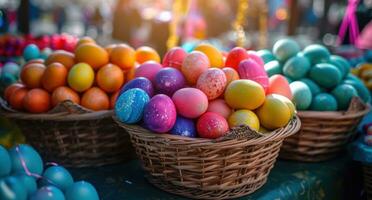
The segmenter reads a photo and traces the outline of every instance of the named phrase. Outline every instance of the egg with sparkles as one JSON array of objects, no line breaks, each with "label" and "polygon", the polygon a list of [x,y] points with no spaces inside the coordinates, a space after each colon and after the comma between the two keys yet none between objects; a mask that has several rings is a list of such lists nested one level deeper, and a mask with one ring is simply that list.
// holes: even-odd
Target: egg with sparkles
[{"label": "egg with sparkles", "polygon": [[236,70],[238,70],[238,67],[241,61],[242,61],[249,58],[249,56],[247,52],[244,48],[239,47],[235,47],[228,53],[225,64],[226,67],[230,67]]},{"label": "egg with sparkles", "polygon": [[174,68],[167,67],[162,69],[156,74],[155,81],[155,87],[158,93],[163,94],[165,94],[171,97],[176,91],[186,86],[186,81],[182,73],[176,69]]},{"label": "egg with sparkles", "polygon": [[65,200],[65,197],[62,191],[56,187],[52,186],[46,186],[41,188],[40,188],[37,192],[32,195],[31,194],[30,200]]},{"label": "egg with sparkles", "polygon": [[227,119],[230,115],[232,111],[232,110],[223,99],[216,99],[214,100],[209,102],[209,103],[208,107],[207,112],[213,112],[219,114],[225,118]]},{"label": "egg with sparkles", "polygon": [[189,54],[185,58],[181,69],[188,83],[192,85],[195,85],[200,75],[210,67],[209,59],[208,58],[204,53],[198,51],[194,51]]},{"label": "egg with sparkles", "polygon": [[181,116],[177,116],[176,122],[170,132],[174,135],[178,135],[192,138],[196,137],[196,129],[194,121],[191,119],[185,118]]},{"label": "egg with sparkles", "polygon": [[43,162],[40,156],[36,150],[30,146],[28,145],[23,144],[19,144],[9,150],[9,154],[11,159],[12,167],[12,173],[16,173],[18,172],[25,173],[25,169],[23,165],[24,164],[25,164],[28,170],[32,173],[36,174],[41,175],[43,171]]},{"label": "egg with sparkles", "polygon": [[152,97],[154,93],[154,88],[152,82],[148,79],[143,77],[139,77],[130,81],[124,85],[120,91],[119,95],[130,89],[137,88],[141,89],[146,92],[149,96],[150,97]]},{"label": "egg with sparkles", "polygon": [[34,44],[31,44],[27,45],[23,51],[23,57],[24,57],[26,61],[33,59],[36,59],[40,57],[40,51],[38,47]]},{"label": "egg with sparkles", "polygon": [[184,117],[191,118],[196,118],[203,114],[207,109],[208,107],[208,99],[206,95],[200,90],[195,88],[182,88],[174,93],[172,99],[177,109],[177,112]]},{"label": "egg with sparkles", "polygon": [[183,48],[179,47],[174,47],[168,51],[165,55],[163,59],[162,65],[165,67],[171,67],[181,70],[182,64],[187,55],[186,51]]},{"label": "egg with sparkles", "polygon": [[229,130],[229,127],[227,122],[225,118],[216,113],[208,112],[207,112],[200,117],[197,123],[197,127],[198,135],[203,138],[214,139],[218,138],[227,134]]},{"label": "egg with sparkles", "polygon": [[60,166],[51,166],[44,171],[43,175],[44,179],[41,180],[41,185],[45,186],[46,185],[51,185],[55,186],[61,190],[64,191],[70,186],[74,183],[73,178],[71,175],[64,167]]},{"label": "egg with sparkles", "polygon": [[0,169],[0,177],[3,177],[9,174],[11,170],[11,162],[10,157],[7,151],[4,147],[0,145],[0,164],[1,162]]},{"label": "egg with sparkles", "polygon": [[263,67],[259,66],[254,60],[250,59],[246,59],[239,64],[238,71],[239,75],[241,79],[248,79],[256,82],[260,84],[264,89],[266,91],[269,85],[269,80],[268,76]]},{"label": "egg with sparkles", "polygon": [[248,57],[254,60],[259,66],[263,67],[265,63],[264,63],[263,59],[259,56],[257,52],[252,50],[248,50],[250,51],[247,51]]},{"label": "egg with sparkles", "polygon": [[148,61],[138,66],[135,71],[135,77],[144,77],[148,79],[153,83],[155,83],[155,77],[158,72],[162,69],[162,66],[160,64],[153,61]]},{"label": "egg with sparkles", "polygon": [[78,181],[80,182],[76,182],[67,189],[65,193],[65,196],[67,200],[99,200],[99,197],[97,192],[93,185],[85,181]]},{"label": "egg with sparkles", "polygon": [[144,109],[147,104],[150,100],[150,98],[147,93],[143,90],[138,88],[132,88],[134,89],[130,89],[119,95],[118,99],[116,100],[115,109],[115,113],[119,121],[129,124],[131,124],[139,122],[142,118]]},{"label": "egg with sparkles", "polygon": [[176,108],[172,100],[172,99],[167,96],[162,94],[158,94],[153,97],[145,107],[144,112],[144,122],[147,128],[153,131],[160,133],[165,133],[172,129],[175,123],[177,115],[176,110]]},{"label": "egg with sparkles", "polygon": [[196,87],[200,90],[204,92],[209,100],[212,100],[217,98],[222,95],[225,89],[227,80],[226,79],[225,73],[220,69],[215,68],[211,68],[206,71],[200,75],[199,79],[198,79]]},{"label": "egg with sparkles", "polygon": [[223,69],[222,67],[222,71],[225,73],[226,79],[226,85],[227,85],[231,82],[235,80],[238,80],[240,78],[238,73],[235,69],[228,67],[224,67]]},{"label": "egg with sparkles", "polygon": [[12,176],[7,176],[7,177],[0,179],[0,199],[3,200],[26,200],[27,198],[27,190],[21,182],[16,177]]}]

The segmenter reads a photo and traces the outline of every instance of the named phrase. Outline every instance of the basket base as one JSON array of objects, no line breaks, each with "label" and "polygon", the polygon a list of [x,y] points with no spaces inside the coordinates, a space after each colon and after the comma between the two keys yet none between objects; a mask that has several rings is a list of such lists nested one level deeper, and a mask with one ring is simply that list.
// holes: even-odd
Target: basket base
[{"label": "basket base", "polygon": [[285,151],[281,150],[279,156],[280,159],[296,161],[305,162],[322,162],[330,160],[340,155],[340,152],[330,153],[326,154],[312,155],[301,154],[297,152],[293,152]]}]

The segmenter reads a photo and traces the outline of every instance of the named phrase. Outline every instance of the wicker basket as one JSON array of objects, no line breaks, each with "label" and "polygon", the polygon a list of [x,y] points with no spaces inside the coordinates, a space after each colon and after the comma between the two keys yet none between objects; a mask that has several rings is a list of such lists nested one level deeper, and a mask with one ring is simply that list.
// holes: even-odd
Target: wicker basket
[{"label": "wicker basket", "polygon": [[14,122],[19,127],[29,143],[39,151],[45,161],[55,162],[68,167],[86,167],[99,166],[121,162],[131,158],[134,153],[134,151],[130,144],[129,135],[124,131],[122,131],[112,119],[113,111],[106,111],[92,112],[78,105],[68,101],[62,103],[46,114],[33,114],[16,112],[8,107],[5,101],[1,99],[0,101],[2,109],[1,114]]},{"label": "wicker basket", "polygon": [[363,172],[364,184],[364,188],[367,195],[367,199],[370,200],[372,200],[372,165],[368,164],[363,164]]},{"label": "wicker basket", "polygon": [[159,134],[153,133],[148,130],[136,125],[126,125],[116,120],[119,125],[128,131],[137,154],[142,162],[144,168],[148,173],[147,177],[149,181],[159,188],[168,192],[191,198],[210,199],[223,199],[234,198],[250,194],[262,186],[266,182],[267,177],[275,162],[282,144],[283,139],[298,131],[300,127],[300,120],[296,117],[285,127],[274,131],[268,134],[263,135],[251,130],[249,127],[241,127],[234,129],[226,136],[215,140],[196,138],[190,138],[166,134]]},{"label": "wicker basket", "polygon": [[299,161],[310,162],[315,162],[324,161],[334,157],[344,150],[347,144],[355,138],[357,126],[364,116],[369,112],[370,106],[363,104],[359,98],[353,98],[350,104],[349,109],[345,112],[326,112],[306,111],[298,112],[298,116],[300,117],[302,126],[299,132],[285,139],[282,146],[280,154],[280,158]]}]

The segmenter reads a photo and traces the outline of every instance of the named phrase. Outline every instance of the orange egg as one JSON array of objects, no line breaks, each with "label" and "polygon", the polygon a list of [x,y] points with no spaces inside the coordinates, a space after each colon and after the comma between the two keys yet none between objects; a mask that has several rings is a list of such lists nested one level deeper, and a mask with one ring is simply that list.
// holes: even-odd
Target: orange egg
[{"label": "orange egg", "polygon": [[29,88],[40,88],[42,84],[41,85],[41,80],[46,68],[43,64],[36,63],[32,63],[24,67],[21,71],[20,77],[24,85],[25,85]]},{"label": "orange egg", "polygon": [[116,101],[118,97],[120,91],[116,91],[118,92],[113,93],[110,98],[110,109],[114,109]]},{"label": "orange egg", "polygon": [[109,56],[105,49],[95,44],[89,43],[87,44],[83,44],[79,46],[75,49],[75,59],[77,63],[81,62],[89,64],[94,70],[98,69],[109,62]]},{"label": "orange egg", "polygon": [[67,70],[62,64],[58,63],[53,63],[49,65],[48,65],[43,75],[42,80],[42,84],[45,89],[49,92],[51,92],[58,87],[66,85],[66,80],[68,71]]},{"label": "orange egg", "polygon": [[64,86],[56,88],[54,91],[53,91],[51,99],[52,101],[52,105],[53,107],[60,103],[64,101],[69,100],[77,104],[80,104],[80,99],[79,95],[75,91],[68,87]]},{"label": "orange egg", "polygon": [[31,59],[33,60],[29,60],[24,66],[28,65],[29,64],[35,63],[44,64],[44,60],[42,59]]},{"label": "orange egg", "polygon": [[132,67],[131,69],[125,71],[125,75],[126,79],[125,77],[125,82],[127,82],[135,78],[135,72],[138,66],[134,66],[136,67]]},{"label": "orange egg", "polygon": [[94,87],[92,88],[91,88],[84,93],[81,99],[81,105],[86,108],[96,111],[103,110],[108,110],[110,106],[110,102],[109,98],[105,92],[99,88],[98,87]]},{"label": "orange egg", "polygon": [[70,69],[75,63],[75,55],[72,53],[62,50],[58,50],[52,53],[51,53],[45,61],[45,65],[47,65],[47,66],[55,62],[60,63],[68,69]]},{"label": "orange egg", "polygon": [[102,67],[101,67],[97,73],[97,83],[100,88],[107,92],[114,92],[120,89],[124,82],[124,74],[120,67],[117,66],[113,64],[107,64]]},{"label": "orange egg", "polygon": [[28,91],[26,88],[20,88],[16,90],[15,90],[11,96],[10,96],[9,100],[10,106],[14,109],[18,110],[22,110],[24,108],[23,105],[23,101]]},{"label": "orange egg", "polygon": [[92,44],[96,44],[96,43],[91,37],[87,36],[80,38],[76,46],[81,46],[79,45],[91,43]]},{"label": "orange egg", "polygon": [[113,48],[117,46],[117,44],[111,44],[104,47],[104,48],[107,52],[109,55],[110,55],[113,49]]},{"label": "orange egg", "polygon": [[222,69],[225,74],[227,81],[227,85],[231,82],[235,80],[238,80],[239,79],[239,75],[237,71],[234,69],[229,67],[226,67],[222,68]]},{"label": "orange egg", "polygon": [[15,83],[11,85],[6,88],[4,92],[4,97],[6,101],[9,101],[10,97],[16,90],[21,88],[25,88],[26,87],[22,84],[18,83]]},{"label": "orange egg", "polygon": [[119,45],[118,45],[112,49],[110,56],[110,62],[114,64],[125,70],[132,68],[135,64],[135,57],[136,53],[135,53],[134,49],[127,45],[123,44]]},{"label": "orange egg", "polygon": [[136,51],[136,61],[140,64],[144,63],[145,62],[150,60],[155,61],[155,62],[160,63],[160,57],[158,53],[152,48],[147,46],[145,46],[138,48]]},{"label": "orange egg", "polygon": [[46,112],[50,109],[51,105],[51,102],[49,93],[42,89],[37,88],[30,90],[24,98],[23,101],[24,108],[29,112],[34,113],[41,113]]}]

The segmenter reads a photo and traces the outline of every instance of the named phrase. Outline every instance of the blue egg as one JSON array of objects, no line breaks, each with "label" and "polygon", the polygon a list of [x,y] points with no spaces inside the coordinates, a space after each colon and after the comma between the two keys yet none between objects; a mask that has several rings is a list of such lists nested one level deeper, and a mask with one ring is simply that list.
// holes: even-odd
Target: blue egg
[{"label": "blue egg", "polygon": [[1,85],[2,85],[6,87],[12,84],[17,82],[17,78],[16,77],[9,73],[1,73],[0,80]]},{"label": "blue egg", "polygon": [[37,187],[36,178],[25,174],[24,174],[19,173],[14,176],[23,184],[23,185],[26,189],[29,196],[37,191]]},{"label": "blue egg", "polygon": [[40,51],[38,47],[34,44],[31,44],[27,45],[23,51],[23,56],[26,61],[33,60],[31,59],[36,59],[40,57]]},{"label": "blue egg", "polygon": [[143,90],[141,89],[135,88],[127,91],[121,94],[118,98],[115,105],[115,113],[118,119],[122,122],[129,124],[131,124],[139,122],[142,118],[144,110],[144,108],[150,100],[150,98],[148,94]]},{"label": "blue egg", "polygon": [[193,138],[196,137],[196,130],[194,121],[191,119],[185,118],[181,116],[177,116],[177,118],[175,124],[171,130],[170,132],[174,135],[177,135],[189,137]]},{"label": "blue egg", "polygon": [[56,187],[52,186],[45,186],[41,188],[28,199],[31,200],[64,200],[66,199],[62,191]]},{"label": "blue egg", "polygon": [[6,176],[10,174],[11,170],[11,162],[10,157],[7,150],[4,147],[0,145],[0,174],[0,178]]},{"label": "blue egg", "polygon": [[139,77],[130,81],[123,86],[119,93],[119,95],[120,95],[130,89],[137,88],[144,90],[148,95],[150,97],[152,97],[154,93],[154,88],[151,81],[148,79],[144,77]]},{"label": "blue egg", "polygon": [[3,66],[2,71],[2,73],[8,73],[18,78],[20,73],[20,66],[13,62],[8,62]]},{"label": "blue egg", "polygon": [[27,191],[23,184],[15,177],[13,176],[8,176],[8,177],[1,179],[0,180],[0,199],[3,200],[26,200],[27,198]]},{"label": "blue egg", "polygon": [[70,186],[74,183],[73,178],[71,175],[64,167],[60,166],[51,166],[45,170],[43,174],[43,178],[41,182],[41,185],[45,186],[46,185],[51,185],[55,186],[63,191],[64,191]]},{"label": "blue egg", "polygon": [[72,186],[68,187],[68,188],[65,193],[65,196],[67,200],[99,200],[99,197],[97,192],[93,185],[90,184],[90,183],[83,181],[78,181],[80,182],[75,182]]},{"label": "blue egg", "polygon": [[43,171],[43,162],[40,156],[36,150],[30,146],[25,144],[21,144],[14,147],[9,150],[9,154],[11,159],[12,167],[12,173],[16,173],[21,172],[19,173],[24,173],[26,172],[22,164],[21,160],[23,160],[24,161],[27,168],[31,173],[35,173],[36,174],[41,175]]}]

